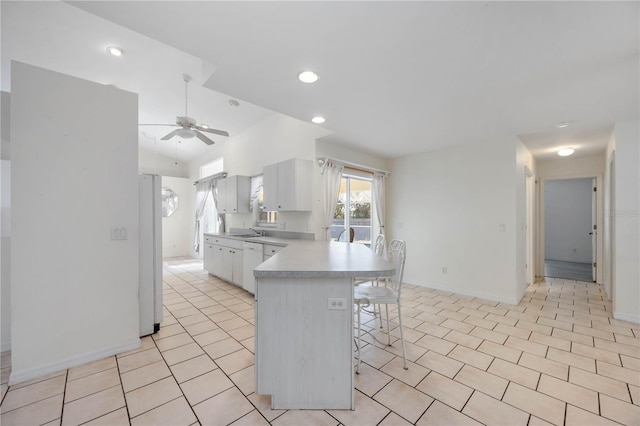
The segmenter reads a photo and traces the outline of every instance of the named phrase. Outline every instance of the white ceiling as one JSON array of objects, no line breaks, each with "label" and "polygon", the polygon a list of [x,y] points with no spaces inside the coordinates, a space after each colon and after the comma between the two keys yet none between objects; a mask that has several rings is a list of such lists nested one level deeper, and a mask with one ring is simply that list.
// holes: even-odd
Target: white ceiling
[{"label": "white ceiling", "polygon": [[[109,84],[139,94],[139,123],[174,123],[177,115],[185,115],[185,90],[182,74],[190,74],[188,113],[202,124],[226,130],[233,136],[273,114],[270,110],[240,100],[240,107],[229,106],[230,96],[205,88],[203,84],[215,68],[213,64],[62,2],[2,2],[2,91],[10,92],[10,60],[16,60],[104,84]],[[158,140],[175,128],[169,127],[151,127],[143,126],[139,139],[141,147],[186,163],[210,148],[195,138],[191,139],[164,141]],[[125,49],[125,56],[118,58],[107,54],[105,48],[110,45],[119,45]],[[212,135],[211,139],[219,143],[225,143],[226,137]]]},{"label": "white ceiling", "polygon": [[[276,111],[306,121],[318,113],[328,118],[323,127],[333,131],[326,139],[390,158],[444,147],[520,137],[538,159],[552,158],[556,149],[567,144],[577,148],[575,156],[602,153],[614,123],[639,117],[639,2],[175,2],[131,1],[109,2],[70,2],[75,6],[134,31],[126,30],[65,4],[31,6],[2,2],[3,89],[5,85],[5,56],[101,82],[107,82],[140,93],[140,121],[171,122],[184,108],[181,74],[186,71],[195,77],[200,94],[190,90],[190,116],[234,134]],[[52,58],[49,40],[74,36],[73,60]],[[102,54],[107,44],[120,44],[128,53],[118,63]],[[296,81],[297,72],[309,68],[321,75],[317,83],[308,86]],[[5,55],[6,29],[15,48]],[[228,108],[229,97],[241,100],[241,108]],[[553,123],[571,121],[569,128],[556,129]],[[57,10],[54,18],[41,11],[46,7]],[[5,10],[12,11],[8,30]],[[38,38],[44,28],[46,39]]]}]

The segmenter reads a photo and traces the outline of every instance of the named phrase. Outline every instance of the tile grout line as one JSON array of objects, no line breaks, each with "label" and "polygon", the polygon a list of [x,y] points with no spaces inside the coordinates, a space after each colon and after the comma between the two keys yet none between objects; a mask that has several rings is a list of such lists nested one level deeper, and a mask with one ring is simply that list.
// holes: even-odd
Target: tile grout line
[{"label": "tile grout line", "polygon": [[[259,409],[253,403],[244,393],[223,369],[216,362],[204,349],[193,337],[185,328],[185,331],[194,341],[200,348],[218,368],[233,385],[243,396],[254,408],[265,420],[269,423],[269,422]],[[198,310],[198,312],[199,312],[207,317],[209,321],[213,323],[218,327],[219,327],[217,323],[216,322],[212,320],[206,315],[198,308],[194,306],[194,308]],[[222,391],[217,394],[210,397],[202,401],[198,402],[198,404],[200,404],[226,391],[232,388],[229,388]],[[194,414],[198,420],[199,422],[200,420],[192,406],[189,402],[190,407],[194,413]],[[178,382],[178,387],[179,387],[184,396],[188,403],[188,400],[184,394],[182,390],[182,388]],[[240,348],[238,351],[231,352],[230,354],[224,355],[225,356],[235,353],[241,350]],[[240,344],[242,345],[244,349],[246,349],[245,345]],[[162,356],[164,360],[164,355],[160,352]],[[178,322],[179,322],[179,319],[178,319],[174,317]],[[223,331],[227,334],[228,334],[224,329]],[[173,288],[170,284],[166,284],[168,285]],[[244,417],[244,415],[243,414],[240,418]],[[238,419],[233,420],[237,422]],[[249,366],[245,368],[249,368],[251,366]],[[192,380],[194,378],[192,378],[188,380]],[[255,353],[252,352],[254,355],[255,357]],[[224,309],[228,310],[226,307]],[[202,373],[204,374],[202,375],[206,374],[208,373]],[[209,296],[207,295],[207,297],[211,297]],[[222,290],[225,291],[226,293],[226,290]],[[229,337],[233,338],[232,336]],[[255,361],[254,364],[252,365],[255,365]],[[281,415],[284,414],[283,412]],[[212,297],[211,300],[213,300]],[[252,392],[255,393],[255,392],[256,391]],[[248,414],[250,413],[248,413],[244,414]],[[155,340],[154,343],[155,345]],[[177,379],[176,382],[177,384]]]},{"label": "tile grout line", "polygon": [[66,392],[66,390],[68,382],[69,369],[67,369],[65,373],[65,381],[63,391],[62,404],[60,412],[60,424],[62,424],[63,420],[65,404]]}]

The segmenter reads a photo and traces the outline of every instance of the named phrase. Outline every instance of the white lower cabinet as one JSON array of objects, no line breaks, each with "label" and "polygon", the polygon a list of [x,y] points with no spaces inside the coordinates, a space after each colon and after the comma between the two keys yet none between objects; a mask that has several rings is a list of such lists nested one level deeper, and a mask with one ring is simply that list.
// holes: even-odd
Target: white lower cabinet
[{"label": "white lower cabinet", "polygon": [[203,253],[203,266],[206,271],[213,274],[214,268],[214,248],[213,244],[205,243]]},{"label": "white lower cabinet", "polygon": [[243,260],[242,241],[234,239],[209,236],[205,238],[205,245],[203,257],[203,267],[211,274],[239,286],[243,286]]},{"label": "white lower cabinet", "polygon": [[213,245],[212,248],[212,262],[211,260],[212,269],[205,269],[211,274],[222,278],[223,271],[224,259],[223,259],[225,247],[218,245]]}]

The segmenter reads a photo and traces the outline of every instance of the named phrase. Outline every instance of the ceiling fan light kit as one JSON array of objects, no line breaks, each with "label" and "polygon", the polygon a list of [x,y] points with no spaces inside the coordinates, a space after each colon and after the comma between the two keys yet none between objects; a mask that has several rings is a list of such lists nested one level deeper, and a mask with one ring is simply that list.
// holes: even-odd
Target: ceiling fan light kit
[{"label": "ceiling fan light kit", "polygon": [[169,140],[175,136],[185,139],[189,139],[195,137],[208,145],[213,145],[215,142],[200,132],[211,133],[227,137],[229,136],[228,132],[221,130],[209,128],[207,125],[197,125],[196,120],[188,116],[188,84],[191,80],[190,76],[186,74],[183,74],[183,79],[185,83],[185,112],[184,116],[176,116],[176,124],[139,124],[142,126],[151,125],[170,126],[179,127],[179,128],[162,137],[161,140]]}]

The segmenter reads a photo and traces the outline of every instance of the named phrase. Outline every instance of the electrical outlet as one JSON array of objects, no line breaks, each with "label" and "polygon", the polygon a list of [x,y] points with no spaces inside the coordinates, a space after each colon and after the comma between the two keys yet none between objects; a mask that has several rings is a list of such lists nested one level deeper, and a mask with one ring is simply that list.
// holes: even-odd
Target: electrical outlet
[{"label": "electrical outlet", "polygon": [[112,227],[111,230],[111,240],[127,240],[127,228],[121,227]]},{"label": "electrical outlet", "polygon": [[346,299],[344,298],[328,298],[328,309],[331,310],[346,310]]}]

